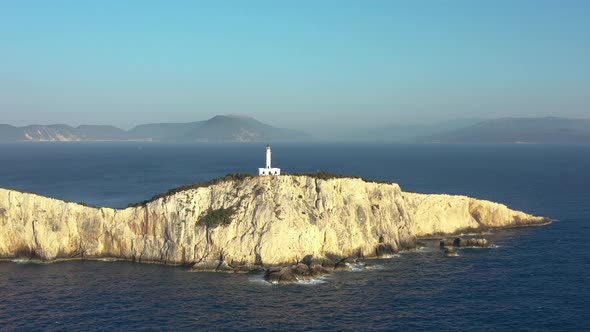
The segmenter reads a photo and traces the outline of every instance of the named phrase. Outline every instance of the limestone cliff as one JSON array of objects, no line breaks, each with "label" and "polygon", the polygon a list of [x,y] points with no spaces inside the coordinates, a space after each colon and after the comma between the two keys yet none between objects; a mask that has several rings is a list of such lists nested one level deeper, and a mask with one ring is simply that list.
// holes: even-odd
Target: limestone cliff
[{"label": "limestone cliff", "polygon": [[[109,257],[146,262],[160,262],[168,264],[189,264],[222,261],[231,266],[274,265],[297,262],[306,257],[370,257],[382,253],[384,248],[394,251],[415,247],[416,238],[439,234],[451,234],[467,230],[547,223],[547,219],[512,210],[501,204],[459,196],[418,194],[403,192],[398,185],[367,182],[360,179],[343,178],[323,180],[307,176],[280,176],[276,177],[252,177],[241,180],[224,181],[205,187],[181,191],[138,206],[120,210],[108,208],[95,208],[12,190],[0,189],[0,258],[35,258],[44,260]],[[227,222],[218,224],[204,222],[208,215],[216,211],[231,211]]]}]

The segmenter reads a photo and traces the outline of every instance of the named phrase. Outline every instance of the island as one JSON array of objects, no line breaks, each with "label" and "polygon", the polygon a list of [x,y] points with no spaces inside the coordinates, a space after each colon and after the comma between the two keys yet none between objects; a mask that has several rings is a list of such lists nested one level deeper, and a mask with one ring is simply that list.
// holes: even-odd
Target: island
[{"label": "island", "polygon": [[144,262],[191,266],[194,271],[220,271],[231,272],[266,271],[268,281],[292,281],[307,276],[312,277],[345,267],[349,259],[387,256],[396,252],[415,248],[419,238],[451,235],[467,232],[476,232],[496,228],[548,224],[550,219],[512,210],[502,204],[463,196],[404,192],[398,184],[369,181],[359,178],[337,176],[325,173],[299,175],[261,176],[238,174],[174,189],[123,209],[88,206],[9,189],[0,189],[0,258],[5,260],[32,259],[47,262],[74,259],[99,259],[108,258]]}]

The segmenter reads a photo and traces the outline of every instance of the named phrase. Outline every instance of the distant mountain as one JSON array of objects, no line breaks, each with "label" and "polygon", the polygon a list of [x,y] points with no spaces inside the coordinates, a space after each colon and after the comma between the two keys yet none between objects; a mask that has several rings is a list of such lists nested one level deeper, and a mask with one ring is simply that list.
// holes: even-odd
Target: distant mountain
[{"label": "distant mountain", "polygon": [[216,116],[208,120],[188,123],[168,123],[140,125],[128,131],[111,126],[102,126],[84,125],[76,127],[61,124],[55,125],[34,125],[23,127],[16,127],[8,125],[0,125],[0,142],[29,141],[118,141],[133,140],[183,142],[254,142],[287,141],[303,141],[312,139],[312,137],[301,131],[273,127],[246,116]]},{"label": "distant mountain", "polygon": [[188,123],[172,123],[152,124],[137,126],[129,131],[130,136],[134,139],[144,139],[163,141],[198,142],[259,142],[282,141],[303,141],[312,139],[312,137],[301,131],[279,128],[274,127],[263,123],[251,117],[230,115],[218,115],[208,120]]},{"label": "distant mountain", "polygon": [[118,140],[127,139],[128,135],[126,131],[119,128],[113,126],[99,125],[81,125],[76,128],[76,132],[81,140]]},{"label": "distant mountain", "polygon": [[[33,141],[128,141],[133,140],[175,142],[251,142],[308,141],[314,138],[301,131],[273,127],[248,116],[220,115],[207,120],[185,123],[163,123],[139,125],[128,131],[111,126],[85,125],[74,127],[62,124],[50,125],[33,125],[22,127],[0,124],[0,142]],[[337,139],[343,141],[372,141],[430,143],[590,143],[590,119],[571,119],[555,117],[543,118],[504,118],[492,120],[468,119],[453,120],[429,125],[388,125],[341,134]]]},{"label": "distant mountain", "polygon": [[17,127],[1,124],[0,127],[0,142],[23,141],[56,141],[115,140],[125,139],[126,135],[125,131],[115,127],[109,126],[91,126],[85,125],[74,128],[70,126],[61,124],[51,125],[33,125],[22,127]]},{"label": "distant mountain", "polygon": [[439,134],[431,135],[417,139],[421,142],[444,143],[590,143],[590,119],[573,119],[554,117],[546,117],[542,118],[504,118],[484,121],[473,125]]},{"label": "distant mountain", "polygon": [[4,124],[0,124],[0,142],[12,141],[16,141],[24,139],[24,136],[21,128],[19,128],[9,125]]},{"label": "distant mountain", "polygon": [[364,141],[400,142],[415,142],[418,137],[424,137],[442,133],[457,129],[466,127],[480,122],[484,120],[480,118],[466,118],[421,125],[415,124],[388,124],[376,127],[360,129],[350,133],[346,133],[345,136],[336,137],[337,140]]},{"label": "distant mountain", "polygon": [[148,124],[136,126],[128,132],[130,139],[141,140],[168,141],[183,140],[188,133],[200,127],[200,126],[207,121],[198,121],[200,122],[180,123],[166,123]]},{"label": "distant mountain", "polygon": [[195,141],[237,141],[241,142],[258,141],[296,141],[309,140],[311,137],[304,133],[299,131],[274,127],[260,122],[251,117],[239,116],[216,116],[211,119],[200,124],[197,128],[193,128],[184,135],[184,140]]}]

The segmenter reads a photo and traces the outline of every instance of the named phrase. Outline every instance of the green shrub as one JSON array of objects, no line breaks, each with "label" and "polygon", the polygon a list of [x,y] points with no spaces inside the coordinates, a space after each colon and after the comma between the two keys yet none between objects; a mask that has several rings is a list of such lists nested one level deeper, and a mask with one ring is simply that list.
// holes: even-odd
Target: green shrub
[{"label": "green shrub", "polygon": [[316,173],[300,173],[288,174],[288,175],[297,176],[304,176],[313,178],[317,179],[326,180],[332,179],[347,178],[356,179],[361,178],[356,176],[351,176],[336,174],[324,171],[320,171]]},{"label": "green shrub", "polygon": [[[300,173],[288,174],[295,176],[305,176],[313,178],[322,180],[339,179],[358,179],[362,180],[366,182],[372,182],[377,183],[390,184],[394,183],[393,181],[383,180],[372,180],[365,178],[357,176],[336,174],[324,171],[320,171],[315,173]],[[286,175],[288,173],[283,173]]]},{"label": "green shrub", "polygon": [[220,225],[229,225],[233,216],[235,215],[236,211],[232,206],[228,208],[222,208],[213,210],[210,207],[204,215],[200,216],[197,221],[197,225],[205,225],[211,228],[214,228]]}]

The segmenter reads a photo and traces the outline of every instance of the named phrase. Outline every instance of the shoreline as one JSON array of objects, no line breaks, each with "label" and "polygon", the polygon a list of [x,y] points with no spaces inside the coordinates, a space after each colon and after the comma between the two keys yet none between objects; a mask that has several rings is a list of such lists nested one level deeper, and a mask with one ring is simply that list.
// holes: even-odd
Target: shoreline
[{"label": "shoreline", "polygon": [[[172,267],[187,268],[188,272],[207,273],[231,273],[246,274],[298,264],[302,261],[288,263],[261,265],[252,264],[251,266],[257,268],[250,270],[236,270],[232,271],[222,270],[218,271],[204,270],[191,270],[198,262],[187,264],[181,264],[152,260],[140,260],[109,256],[102,257],[82,257],[58,258],[50,260],[46,260],[35,258],[11,257],[0,257],[0,263],[11,263],[18,264],[22,261],[24,263],[32,263],[40,265],[74,261],[92,261],[115,262],[127,262],[136,264],[159,265]],[[538,227],[548,225],[555,220],[550,218],[547,222],[523,225],[519,225],[500,227],[487,229],[480,232],[440,234],[435,236],[417,237],[416,240],[434,241],[441,240],[445,238],[462,237],[468,238],[490,234],[490,231],[501,230],[505,230],[529,227]],[[385,259],[390,259],[399,254],[416,251],[420,249],[419,244],[414,247],[407,249],[401,249],[390,254],[365,256],[361,257],[340,257],[339,259],[374,260]]]}]

